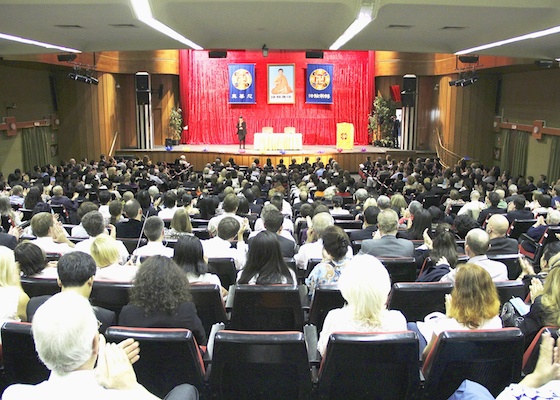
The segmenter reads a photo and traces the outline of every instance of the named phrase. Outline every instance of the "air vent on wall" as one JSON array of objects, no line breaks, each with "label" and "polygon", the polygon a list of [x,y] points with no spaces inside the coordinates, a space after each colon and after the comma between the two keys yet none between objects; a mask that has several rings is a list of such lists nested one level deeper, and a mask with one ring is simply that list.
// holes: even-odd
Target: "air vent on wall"
[{"label": "air vent on wall", "polygon": [[110,26],[116,28],[137,28],[137,26],[133,24],[123,23],[121,24],[107,24]]},{"label": "air vent on wall", "polygon": [[410,29],[414,27],[411,25],[394,24],[390,24],[392,25],[387,26],[387,29],[399,29],[403,30],[406,29]]},{"label": "air vent on wall", "polygon": [[71,24],[62,24],[60,25],[54,25],[55,27],[63,29],[83,29],[83,26]]},{"label": "air vent on wall", "polygon": [[454,31],[458,31],[466,29],[466,27],[462,26],[445,26],[439,29],[442,30],[447,30]]}]

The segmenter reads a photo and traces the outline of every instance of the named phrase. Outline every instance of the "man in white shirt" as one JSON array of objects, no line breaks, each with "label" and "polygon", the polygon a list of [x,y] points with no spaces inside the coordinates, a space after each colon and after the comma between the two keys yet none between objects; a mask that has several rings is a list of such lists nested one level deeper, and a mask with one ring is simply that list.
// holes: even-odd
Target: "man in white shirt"
[{"label": "man in white shirt", "polygon": [[[490,240],[489,235],[482,229],[477,228],[469,231],[465,239],[465,252],[469,257],[468,263],[478,265],[488,271],[493,281],[508,281],[508,273],[506,265],[501,262],[488,259],[485,253],[489,250]],[[457,269],[456,267],[440,279],[441,282],[454,282]]]},{"label": "man in white shirt", "polygon": [[[210,239],[201,241],[203,248],[205,258],[234,258],[237,270],[244,268],[247,250],[247,245],[244,241],[243,234],[247,227],[248,223],[246,221],[242,226],[234,217],[226,217],[220,220],[217,230],[217,236]],[[231,246],[237,238],[237,248]]]},{"label": "man in white shirt", "polygon": [[[98,211],[91,211],[82,217],[82,223],[84,228],[89,236],[88,239],[78,242],[75,246],[75,250],[84,252],[91,255],[91,246],[97,236],[106,233],[105,226],[105,221],[103,215]],[[120,263],[123,264],[127,261],[129,254],[125,245],[119,240],[116,241],[118,247],[120,258]],[[107,225],[110,230],[109,234],[116,240],[116,228],[112,225]]]},{"label": "man in white shirt", "polygon": [[74,245],[66,236],[65,231],[61,224],[57,219],[57,215],[45,212],[41,212],[33,216],[31,220],[31,228],[36,239],[31,241],[41,248],[47,253],[52,253],[65,254],[74,251]]},{"label": "man in white shirt", "polygon": [[170,220],[173,218],[174,214],[177,209],[177,195],[174,191],[170,190],[163,195],[163,209],[158,212],[158,216],[163,220]]},{"label": "man in white shirt", "polygon": [[151,216],[146,220],[144,228],[144,233],[148,240],[147,244],[136,249],[133,254],[137,259],[136,263],[140,263],[140,258],[156,255],[161,255],[172,258],[174,253],[174,249],[163,245],[164,229],[164,224],[162,219],[156,216]]},{"label": "man in white shirt", "polygon": [[111,215],[109,209],[108,203],[111,201],[112,197],[111,193],[107,190],[101,190],[99,193],[98,197],[100,205],[98,211],[102,214],[106,224],[110,223]]},{"label": "man in white shirt", "polygon": [[467,214],[476,220],[478,219],[481,210],[486,209],[486,204],[480,201],[479,202],[480,196],[480,192],[477,190],[473,190],[470,195],[470,202],[468,202],[458,211],[457,215]]},{"label": "man in white shirt", "polygon": [[236,214],[239,204],[239,199],[236,194],[231,193],[225,196],[222,206],[223,213],[214,217],[209,220],[208,227],[209,232],[212,237],[216,236],[217,232],[218,226],[221,220],[226,217],[231,217],[237,220],[240,226],[246,225],[244,219]]}]

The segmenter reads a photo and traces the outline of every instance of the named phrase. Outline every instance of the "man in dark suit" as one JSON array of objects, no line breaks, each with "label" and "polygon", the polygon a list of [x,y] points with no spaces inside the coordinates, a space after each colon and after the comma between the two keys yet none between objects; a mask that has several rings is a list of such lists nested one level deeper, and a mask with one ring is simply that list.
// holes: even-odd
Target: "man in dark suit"
[{"label": "man in dark suit", "polygon": [[378,257],[414,257],[414,246],[411,241],[404,239],[396,238],[398,223],[398,215],[393,209],[385,209],[378,214],[378,230],[373,239],[363,240],[360,252],[362,254],[369,254]]},{"label": "man in dark suit", "polygon": [[501,214],[506,213],[506,210],[498,207],[500,201],[500,197],[498,193],[494,192],[490,192],[487,194],[486,203],[490,205],[485,209],[480,212],[477,222],[482,226],[488,215]]},{"label": "man in dark suit", "polygon": [[518,254],[519,250],[518,243],[516,239],[506,237],[506,234],[509,227],[509,223],[506,217],[500,214],[494,214],[487,220],[486,231],[490,238],[490,248],[486,254],[488,256],[514,254]]},{"label": "man in dark suit", "polygon": [[123,211],[127,219],[122,220],[116,223],[116,232],[117,238],[140,238],[142,231],[143,224],[142,219],[142,209],[139,202],[133,199],[126,202],[124,206]]},{"label": "man in dark suit", "polygon": [[[283,215],[279,211],[275,210],[271,210],[265,214],[263,222],[266,230],[275,234],[278,241],[280,245],[282,256],[286,258],[292,258],[295,253],[295,242],[279,234],[282,230],[283,222]],[[250,248],[252,242],[253,238],[252,238],[247,241]]]},{"label": "man in dark suit", "polygon": [[363,211],[364,218],[363,227],[361,230],[355,231],[350,232],[349,237],[351,241],[363,240],[372,239],[374,234],[377,230],[377,221],[380,210],[377,206],[371,206],[367,208]]},{"label": "man in dark suit", "polygon": [[20,236],[21,232],[21,228],[15,227],[11,227],[8,233],[0,232],[0,246],[4,246],[9,248],[12,250],[14,250],[18,243],[18,240]]},{"label": "man in dark suit", "polygon": [[525,208],[526,201],[525,197],[521,195],[516,195],[512,201],[514,208],[514,210],[507,212],[506,216],[510,224],[515,220],[521,220],[534,219],[534,215],[530,210]]},{"label": "man in dark suit", "polygon": [[[86,298],[90,296],[96,271],[97,271],[96,264],[91,255],[78,251],[63,255],[58,262],[57,266],[58,278],[58,284],[61,288],[61,291],[73,291],[81,295]],[[114,311],[109,310],[99,307],[93,307],[96,316],[101,325],[99,328],[101,334],[110,326],[116,324],[116,316]],[[34,315],[38,308],[50,298],[50,294],[45,296],[32,297],[27,304],[27,318],[30,323]]]}]

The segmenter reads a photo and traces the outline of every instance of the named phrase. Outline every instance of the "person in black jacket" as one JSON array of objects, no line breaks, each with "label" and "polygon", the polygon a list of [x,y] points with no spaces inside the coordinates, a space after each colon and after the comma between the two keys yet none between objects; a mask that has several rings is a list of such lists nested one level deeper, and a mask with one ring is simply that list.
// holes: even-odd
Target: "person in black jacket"
[{"label": "person in black jacket", "polygon": [[239,149],[243,143],[243,149],[245,149],[245,145],[247,130],[246,123],[243,118],[244,117],[240,116],[236,127],[237,129],[237,134],[239,141]]},{"label": "person in black jacket", "polygon": [[130,303],[123,308],[119,316],[119,325],[134,327],[155,328],[184,328],[192,331],[199,345],[205,345],[207,341],[206,334],[189,291],[189,284],[187,276],[172,259],[161,255],[156,255],[149,258],[142,263],[135,278],[133,287],[130,294]]}]

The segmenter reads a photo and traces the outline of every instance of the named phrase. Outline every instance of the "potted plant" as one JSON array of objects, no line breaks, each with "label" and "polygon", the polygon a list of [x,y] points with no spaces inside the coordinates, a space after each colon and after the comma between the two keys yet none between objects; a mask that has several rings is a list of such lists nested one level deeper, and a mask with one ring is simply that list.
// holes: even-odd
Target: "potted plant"
[{"label": "potted plant", "polygon": [[373,105],[373,109],[368,118],[368,131],[371,141],[374,145],[386,147],[387,138],[392,138],[392,132],[394,124],[394,117],[396,117],[396,106],[393,101],[384,99],[382,95],[379,94],[374,100]]},{"label": "potted plant", "polygon": [[183,124],[182,111],[179,107],[173,107],[170,113],[169,122],[169,128],[171,136],[172,144],[175,145],[179,144],[181,137],[183,128]]}]

